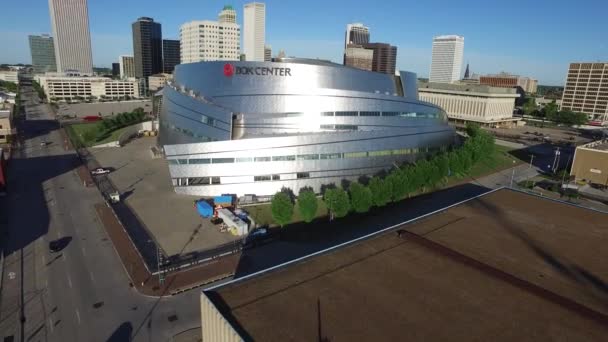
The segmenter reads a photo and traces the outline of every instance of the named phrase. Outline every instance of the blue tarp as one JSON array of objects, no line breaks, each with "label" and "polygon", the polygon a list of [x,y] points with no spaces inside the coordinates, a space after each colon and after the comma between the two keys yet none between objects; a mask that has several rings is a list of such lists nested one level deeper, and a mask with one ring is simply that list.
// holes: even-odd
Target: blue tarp
[{"label": "blue tarp", "polygon": [[230,196],[217,196],[215,197],[214,198],[214,204],[217,205],[226,205],[224,204],[232,205],[232,197]]},{"label": "blue tarp", "polygon": [[211,217],[213,214],[213,209],[211,205],[205,201],[201,200],[196,203],[196,208],[199,214],[200,215],[205,218]]}]

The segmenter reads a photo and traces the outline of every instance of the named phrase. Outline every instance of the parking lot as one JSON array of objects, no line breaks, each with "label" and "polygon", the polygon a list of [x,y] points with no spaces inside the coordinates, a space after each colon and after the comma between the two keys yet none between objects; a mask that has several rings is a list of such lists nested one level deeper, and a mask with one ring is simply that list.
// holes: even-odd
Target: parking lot
[{"label": "parking lot", "polygon": [[155,145],[155,138],[140,138],[132,141],[122,148],[89,149],[102,167],[115,168],[109,176],[112,182],[121,194],[121,198],[128,204],[154,237],[168,256],[208,249],[218,245],[234,241],[237,237],[224,233],[219,232],[219,227],[210,223],[209,219],[202,219],[197,213],[192,202],[198,197],[178,195],[173,191],[166,162],[163,158],[153,159],[149,148]]}]

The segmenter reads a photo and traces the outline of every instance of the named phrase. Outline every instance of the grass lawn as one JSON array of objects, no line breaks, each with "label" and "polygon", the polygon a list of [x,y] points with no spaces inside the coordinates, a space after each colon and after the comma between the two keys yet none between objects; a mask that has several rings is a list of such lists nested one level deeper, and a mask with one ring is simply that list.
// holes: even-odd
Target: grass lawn
[{"label": "grass lawn", "polygon": [[[494,173],[501,170],[513,167],[524,162],[507,153],[513,150],[512,148],[496,145],[493,156],[483,163],[478,163],[472,167],[467,177],[461,178],[450,178],[445,186],[439,186],[431,190],[424,192],[427,193],[446,188],[471,181],[473,179]],[[259,225],[273,224],[270,202],[262,204],[244,207]],[[319,203],[316,218],[327,216],[327,209],[322,199],[318,198]],[[297,203],[294,207],[294,214],[291,223],[296,223],[301,221]],[[409,195],[410,198],[422,193],[416,192]]]},{"label": "grass lawn", "polygon": [[118,140],[118,137],[129,127],[124,127],[117,130],[113,131],[105,136],[100,140],[92,139],[94,140],[86,140],[84,137],[84,133],[90,130],[98,131],[101,130],[101,122],[96,122],[92,123],[73,124],[65,127],[68,133],[72,138],[72,141],[79,142],[81,146],[85,146],[87,147],[95,145],[102,144]]},{"label": "grass lawn", "polygon": [[[266,203],[262,204],[250,206],[245,207],[245,208],[258,224],[262,225],[267,224],[273,224],[273,222],[270,203]],[[316,217],[322,217],[327,215],[327,209],[325,204],[322,199],[318,198],[318,207]],[[296,201],[294,208],[294,214],[291,223],[294,223],[302,221],[299,211],[298,206]]]}]

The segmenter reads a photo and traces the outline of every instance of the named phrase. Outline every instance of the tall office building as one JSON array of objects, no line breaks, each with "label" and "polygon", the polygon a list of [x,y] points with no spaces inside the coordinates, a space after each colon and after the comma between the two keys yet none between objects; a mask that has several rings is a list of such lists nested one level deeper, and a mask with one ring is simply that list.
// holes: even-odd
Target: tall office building
[{"label": "tall office building", "polygon": [[54,45],[52,36],[47,35],[29,35],[29,44],[32,61],[32,65],[35,73],[56,72],[56,63]]},{"label": "tall office building", "polygon": [[54,41],[56,68],[58,72],[77,71],[83,74],[93,74],[93,69],[91,43],[89,27],[87,4],[87,0],[49,0],[49,9]]},{"label": "tall office building", "polygon": [[112,63],[112,76],[115,77],[119,77],[120,75],[120,63]]},{"label": "tall office building", "polygon": [[347,24],[345,36],[345,50],[349,44],[362,45],[370,42],[370,34],[369,27],[364,26],[362,23],[355,23],[351,24]]},{"label": "tall office building", "polygon": [[220,23],[232,23],[236,24],[236,12],[232,6],[228,5],[226,5],[219,14],[218,17]]},{"label": "tall office building", "polygon": [[129,56],[123,55],[119,57],[120,77],[124,79],[125,78],[134,78],[135,76],[135,67],[134,56]]},{"label": "tall office building", "polygon": [[593,120],[604,121],[608,121],[608,62],[583,63],[570,63],[562,98],[561,110],[568,110],[585,113]]},{"label": "tall office building", "polygon": [[374,54],[374,50],[365,48],[360,45],[350,44],[346,46],[345,55],[344,65],[349,66],[363,70],[372,71],[372,67]]},{"label": "tall office building", "polygon": [[266,44],[264,51],[264,61],[268,61],[267,62],[272,60],[272,51],[271,46],[267,45]]},{"label": "tall office building", "polygon": [[162,50],[163,58],[163,72],[168,74],[172,73],[176,65],[180,64],[180,40],[171,40],[163,39],[163,52]]},{"label": "tall office building", "polygon": [[[193,21],[183,24],[180,28],[180,52],[181,63],[193,63],[203,61],[230,60],[236,61],[240,59],[240,26],[236,23],[236,14],[228,16],[225,12],[227,11],[226,6],[219,15],[220,21],[212,21],[208,20],[200,21]],[[229,19],[231,21],[221,21]]]},{"label": "tall office building", "polygon": [[265,31],[265,3],[253,2],[244,5],[244,37],[243,41],[244,47],[244,52],[247,61],[264,61]]},{"label": "tall office building", "polygon": [[134,58],[135,66],[135,77],[147,79],[148,76],[162,72],[163,68],[162,53],[162,41],[161,24],[148,17],[140,17],[137,21],[132,24]]},{"label": "tall office building", "polygon": [[372,71],[377,72],[394,75],[396,69],[397,47],[386,43],[367,43],[362,46],[367,49],[373,50]]},{"label": "tall office building", "polygon": [[443,36],[436,36],[433,40],[431,67],[429,81],[437,83],[451,83],[460,80],[463,60],[464,37],[455,35],[445,35]]}]

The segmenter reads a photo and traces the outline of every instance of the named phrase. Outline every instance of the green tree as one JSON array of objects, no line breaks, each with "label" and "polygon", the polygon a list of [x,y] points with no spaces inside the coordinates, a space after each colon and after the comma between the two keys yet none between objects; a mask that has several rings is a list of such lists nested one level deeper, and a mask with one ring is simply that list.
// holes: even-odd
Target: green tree
[{"label": "green tree", "polygon": [[273,197],[271,204],[271,211],[274,221],[282,227],[286,224],[290,222],[292,218],[294,209],[293,204],[290,199],[288,195],[284,192],[277,192]]},{"label": "green tree", "polygon": [[542,111],[542,116],[546,118],[550,118],[555,117],[559,109],[559,108],[555,100],[553,100],[553,101],[545,106]]},{"label": "green tree", "polygon": [[537,106],[535,100],[536,99],[532,97],[527,99],[523,106],[523,110],[525,115],[533,115],[534,112],[537,111]]},{"label": "green tree", "polygon": [[352,182],[349,187],[349,191],[350,195],[351,205],[355,212],[359,213],[363,213],[368,212],[372,204],[372,193],[369,188],[357,182]]},{"label": "green tree", "polygon": [[469,137],[473,137],[478,136],[481,131],[481,129],[479,125],[475,123],[467,123],[465,128],[466,132]]},{"label": "green tree", "polygon": [[297,202],[300,214],[303,220],[308,223],[312,221],[315,218],[318,207],[318,201],[316,196],[314,192],[307,188],[302,188],[299,192]]},{"label": "green tree", "polygon": [[343,217],[347,215],[350,209],[350,204],[349,200],[348,195],[342,188],[331,188],[326,190],[325,195],[325,199],[326,205],[330,212],[330,220],[334,218],[339,218]]},{"label": "green tree", "polygon": [[391,181],[387,179],[383,179],[379,177],[374,177],[370,180],[369,187],[372,195],[373,203],[376,206],[381,207],[385,205],[390,202],[393,195],[393,185]]}]

